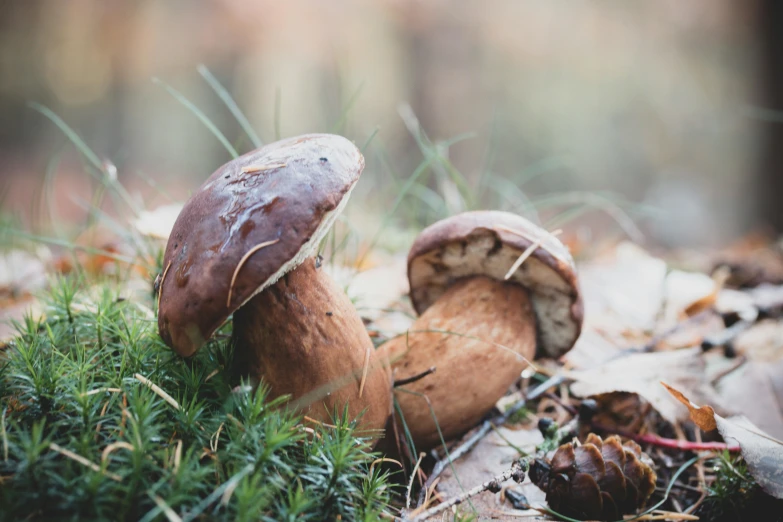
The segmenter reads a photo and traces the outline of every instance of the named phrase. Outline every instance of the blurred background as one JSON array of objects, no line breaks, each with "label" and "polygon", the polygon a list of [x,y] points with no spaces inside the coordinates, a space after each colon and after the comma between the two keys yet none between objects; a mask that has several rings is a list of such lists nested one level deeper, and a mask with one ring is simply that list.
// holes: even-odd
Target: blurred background
[{"label": "blurred background", "polygon": [[[28,104],[33,101],[47,107],[78,133],[106,166],[98,176],[115,172],[136,202],[148,209],[184,198],[236,151],[253,149],[252,141],[205,77],[218,81],[234,99],[262,142],[308,132],[338,132],[364,148],[368,166],[348,212],[357,226],[371,229],[389,216],[401,228],[419,226],[464,208],[504,208],[540,218],[546,226],[580,231],[585,242],[598,235],[640,235],[663,247],[725,244],[754,231],[781,232],[783,186],[777,174],[783,158],[783,107],[781,3],[771,0],[550,1],[378,0],[203,1],[27,0],[0,2],[0,173],[2,214],[41,234],[83,224],[100,179],[86,175],[80,154],[53,122]],[[183,102],[183,96],[223,133],[229,146],[224,146]]]}]

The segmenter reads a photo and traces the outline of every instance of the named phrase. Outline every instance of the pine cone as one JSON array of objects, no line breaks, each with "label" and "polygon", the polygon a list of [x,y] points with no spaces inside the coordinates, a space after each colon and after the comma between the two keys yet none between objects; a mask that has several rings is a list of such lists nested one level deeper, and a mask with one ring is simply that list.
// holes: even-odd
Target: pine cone
[{"label": "pine cone", "polygon": [[622,445],[618,437],[612,436],[603,441],[598,435],[590,434],[581,446],[570,443],[560,446],[550,460],[537,459],[530,471],[531,480],[546,493],[546,499],[551,509],[565,516],[582,519],[611,521],[620,519],[623,514],[634,513],[646,503],[655,488],[656,475],[650,465],[650,460],[635,442],[629,441]]}]

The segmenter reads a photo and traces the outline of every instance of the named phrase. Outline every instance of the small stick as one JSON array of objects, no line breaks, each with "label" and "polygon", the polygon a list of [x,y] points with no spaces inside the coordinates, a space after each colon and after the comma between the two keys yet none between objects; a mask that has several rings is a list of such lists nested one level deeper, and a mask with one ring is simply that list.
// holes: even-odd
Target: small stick
[{"label": "small stick", "polygon": [[249,257],[259,250],[278,242],[279,238],[277,239],[263,242],[250,249],[240,260],[232,276],[227,299],[226,306],[230,307],[233,289],[237,277],[239,272]]},{"label": "small stick", "polygon": [[98,465],[83,457],[54,443],[50,443],[49,449],[75,461],[91,469],[96,472],[103,474],[109,478],[118,482],[121,482],[122,478],[118,475],[101,469]]},{"label": "small stick", "polygon": [[286,167],[288,165],[284,163],[280,163],[276,164],[260,165],[255,165],[245,166],[240,170],[244,173],[253,173],[260,172],[273,169]]},{"label": "small stick", "polygon": [[492,419],[484,421],[480,428],[468,439],[453,451],[445,458],[438,461],[426,481],[419,494],[417,505],[422,506],[426,495],[426,491],[450,464],[454,462],[467,453],[485,436],[491,431],[494,426],[498,426],[503,424],[516,413],[526,406],[527,401],[535,400],[546,392],[550,387],[560,384],[559,376],[553,376],[543,383],[537,386],[529,393],[525,399],[522,399],[510,407],[502,414]]},{"label": "small stick", "polygon": [[704,338],[702,342],[702,349],[707,350],[720,346],[724,346],[734,340],[738,335],[751,327],[756,321],[740,320],[731,326],[723,330]]},{"label": "small stick", "polygon": [[393,387],[397,387],[406,385],[417,381],[435,372],[437,367],[433,366],[426,370],[410,377],[405,378],[393,381]]},{"label": "small stick", "polygon": [[523,461],[515,461],[511,468],[487,481],[463,493],[452,498],[409,519],[410,522],[418,522],[423,521],[444,511],[476,495],[485,491],[496,493],[501,490],[500,484],[512,478],[517,482],[523,482],[525,475],[525,466],[520,463]]},{"label": "small stick", "polygon": [[181,408],[177,401],[162,389],[151,381],[145,377],[137,373],[133,376],[142,383],[149,387],[151,390],[168,403],[177,410],[181,410]]}]

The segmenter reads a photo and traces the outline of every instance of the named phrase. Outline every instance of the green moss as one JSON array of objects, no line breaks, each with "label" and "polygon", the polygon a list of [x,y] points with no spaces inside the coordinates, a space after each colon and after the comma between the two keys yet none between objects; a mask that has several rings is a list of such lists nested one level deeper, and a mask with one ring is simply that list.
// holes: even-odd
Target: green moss
[{"label": "green moss", "polygon": [[[377,520],[391,497],[388,473],[370,465],[377,457],[354,431],[355,422],[336,414],[336,429],[315,426],[314,434],[306,433],[295,416],[279,408],[280,400],[270,400],[263,386],[254,392],[231,381],[227,362],[230,358],[230,324],[220,330],[214,339],[190,361],[176,356],[160,341],[149,303],[119,299],[115,285],[107,284],[88,290],[83,280],[74,278],[55,280],[46,299],[46,317],[40,321],[29,318],[18,325],[19,335],[0,357],[0,399],[2,407],[2,458],[0,462],[0,520],[165,520],[167,509],[184,519],[277,520]],[[137,373],[165,391],[180,407],[176,408],[136,377]]]}]

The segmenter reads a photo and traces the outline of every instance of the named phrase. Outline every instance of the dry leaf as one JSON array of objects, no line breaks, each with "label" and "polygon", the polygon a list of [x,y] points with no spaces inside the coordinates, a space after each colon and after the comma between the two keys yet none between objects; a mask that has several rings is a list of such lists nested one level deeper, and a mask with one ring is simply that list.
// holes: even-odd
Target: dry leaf
[{"label": "dry leaf", "polygon": [[694,301],[684,308],[684,313],[688,318],[714,307],[716,303],[717,299],[727,280],[730,272],[728,267],[722,266],[713,273],[712,279],[714,286],[710,292],[704,296]]},{"label": "dry leaf", "polygon": [[667,267],[663,260],[651,256],[640,247],[631,243],[620,243],[608,259],[600,259],[579,266],[580,281],[585,301],[585,321],[587,325],[594,326],[613,337],[621,338],[629,330],[650,331],[653,327],[664,300],[664,285]]},{"label": "dry leaf", "polygon": [[733,440],[739,444],[741,453],[747,464],[751,474],[764,491],[778,499],[783,499],[783,443],[764,432],[744,417],[726,419],[715,413],[709,405],[700,407],[692,403],[684,394],[662,382],[668,391],[688,408],[695,423],[703,430],[709,431],[717,428],[726,442]]},{"label": "dry leaf", "polygon": [[716,387],[722,399],[722,403],[728,406],[734,412],[740,412],[756,425],[766,432],[777,438],[783,438],[783,360],[773,361],[765,361],[749,360],[735,370],[731,371],[717,382]]},{"label": "dry leaf", "polygon": [[134,226],[139,233],[146,236],[166,241],[170,234],[176,219],[184,206],[180,203],[176,203],[162,206],[150,211],[146,210],[141,212],[135,221]]},{"label": "dry leaf", "polygon": [[10,250],[0,255],[0,298],[16,298],[27,295],[44,287],[46,283],[46,274],[45,265],[41,258],[49,255],[47,250],[37,256],[23,250]]},{"label": "dry leaf", "polygon": [[566,376],[575,381],[570,388],[575,395],[583,397],[621,391],[635,393],[647,400],[667,421],[674,423],[688,418],[673,398],[657,384],[663,380],[674,383],[679,389],[684,389],[695,396],[717,402],[715,392],[705,380],[705,367],[701,347],[664,352],[642,353],[618,358],[593,369],[568,372]]},{"label": "dry leaf", "polygon": [[690,413],[690,417],[697,426],[704,431],[711,431],[717,428],[715,420],[715,413],[712,407],[708,406],[699,407],[694,404],[679,391],[665,383],[660,382],[669,392],[673,396],[680,402],[687,407]]}]

